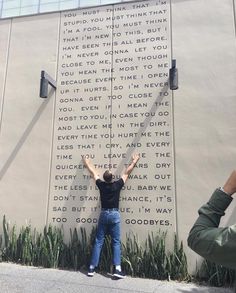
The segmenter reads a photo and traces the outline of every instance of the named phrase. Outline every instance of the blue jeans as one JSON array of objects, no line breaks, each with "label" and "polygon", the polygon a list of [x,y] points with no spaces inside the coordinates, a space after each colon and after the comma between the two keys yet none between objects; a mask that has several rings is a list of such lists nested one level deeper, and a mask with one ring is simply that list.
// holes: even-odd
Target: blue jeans
[{"label": "blue jeans", "polygon": [[103,245],[106,234],[110,234],[112,240],[113,258],[113,265],[119,265],[121,264],[121,260],[120,229],[120,214],[118,210],[102,210],[99,219],[95,241],[93,248],[91,260],[90,265],[92,265],[95,267],[99,266],[98,265],[101,251]]}]

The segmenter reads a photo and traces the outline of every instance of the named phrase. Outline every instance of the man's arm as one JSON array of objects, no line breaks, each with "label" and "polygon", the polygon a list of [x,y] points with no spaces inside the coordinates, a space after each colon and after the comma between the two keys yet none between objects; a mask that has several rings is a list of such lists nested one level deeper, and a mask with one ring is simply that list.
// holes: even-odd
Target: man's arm
[{"label": "man's arm", "polygon": [[83,161],[86,167],[95,181],[100,178],[99,177],[99,176],[94,166],[88,158],[84,157],[83,156]]},{"label": "man's arm", "polygon": [[128,178],[129,175],[132,171],[135,166],[135,165],[140,158],[140,155],[138,154],[136,154],[132,156],[132,162],[126,169],[124,173],[121,178],[123,179],[124,183],[125,183]]},{"label": "man's arm", "polygon": [[236,269],[236,224],[228,227],[218,227],[220,222],[221,217],[225,214],[226,209],[232,201],[231,195],[236,192],[236,171],[233,171],[226,182],[222,189],[217,189],[213,194],[207,204],[203,205],[199,210],[199,216],[197,220],[189,233],[188,242],[189,247],[191,248],[200,255],[209,260],[230,268]]}]

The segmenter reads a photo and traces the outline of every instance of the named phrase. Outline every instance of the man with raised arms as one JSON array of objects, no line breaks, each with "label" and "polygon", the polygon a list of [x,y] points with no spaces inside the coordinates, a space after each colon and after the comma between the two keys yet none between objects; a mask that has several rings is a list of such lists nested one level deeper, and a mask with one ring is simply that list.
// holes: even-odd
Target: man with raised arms
[{"label": "man with raised arms", "polygon": [[106,235],[109,234],[111,237],[112,241],[113,257],[112,262],[113,260],[114,269],[113,276],[120,279],[125,277],[121,269],[121,256],[120,233],[120,219],[119,204],[120,192],[122,188],[127,180],[129,175],[132,171],[140,157],[138,153],[132,156],[132,160],[131,164],[127,167],[124,173],[119,180],[113,181],[113,176],[110,170],[106,170],[103,175],[104,181],[100,179],[98,173],[93,165],[90,160],[83,156],[83,161],[88,170],[95,181],[100,193],[101,207],[101,211],[98,223],[97,232],[91,258],[88,272],[88,276],[92,277],[94,275],[95,269],[98,265],[101,251],[104,241]]}]

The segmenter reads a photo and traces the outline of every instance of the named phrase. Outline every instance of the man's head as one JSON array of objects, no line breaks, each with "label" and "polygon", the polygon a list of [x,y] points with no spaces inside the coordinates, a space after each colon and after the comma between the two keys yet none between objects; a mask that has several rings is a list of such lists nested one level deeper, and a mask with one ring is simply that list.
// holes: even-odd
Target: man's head
[{"label": "man's head", "polygon": [[108,170],[106,170],[103,175],[103,178],[105,182],[110,183],[112,180],[112,173]]}]

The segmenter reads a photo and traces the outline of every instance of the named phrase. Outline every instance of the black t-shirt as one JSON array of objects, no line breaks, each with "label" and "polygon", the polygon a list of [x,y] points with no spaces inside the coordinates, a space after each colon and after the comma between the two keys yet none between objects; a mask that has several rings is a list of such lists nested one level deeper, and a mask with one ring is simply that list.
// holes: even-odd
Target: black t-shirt
[{"label": "black t-shirt", "polygon": [[100,193],[101,203],[101,207],[104,208],[108,209],[111,208],[119,208],[119,200],[121,188],[124,186],[124,182],[122,178],[119,179],[119,180],[109,183],[107,183],[98,178],[96,181],[96,185],[98,186]]}]

